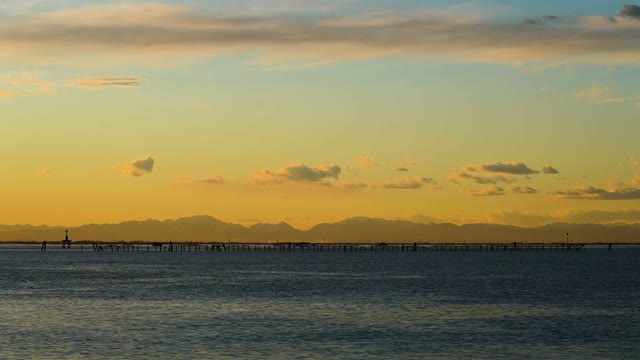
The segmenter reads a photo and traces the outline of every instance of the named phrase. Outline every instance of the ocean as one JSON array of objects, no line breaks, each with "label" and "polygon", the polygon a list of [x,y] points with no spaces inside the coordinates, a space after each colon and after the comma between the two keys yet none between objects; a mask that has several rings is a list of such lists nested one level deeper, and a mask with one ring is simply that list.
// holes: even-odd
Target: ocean
[{"label": "ocean", "polygon": [[124,252],[0,250],[0,359],[145,359],[218,358],[333,359],[518,358],[640,358],[640,249],[619,247],[610,252],[596,247],[576,252],[211,252]]}]

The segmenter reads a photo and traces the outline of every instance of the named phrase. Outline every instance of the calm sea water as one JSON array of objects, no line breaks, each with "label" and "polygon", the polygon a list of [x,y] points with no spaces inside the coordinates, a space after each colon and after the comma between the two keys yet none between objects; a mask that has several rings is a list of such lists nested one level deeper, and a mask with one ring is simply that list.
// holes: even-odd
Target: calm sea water
[{"label": "calm sea water", "polygon": [[590,249],[581,253],[543,252],[312,253],[177,253],[155,252],[124,253],[0,251],[0,359],[51,358],[144,358],[163,359],[186,358],[415,358],[640,358],[640,249]]}]

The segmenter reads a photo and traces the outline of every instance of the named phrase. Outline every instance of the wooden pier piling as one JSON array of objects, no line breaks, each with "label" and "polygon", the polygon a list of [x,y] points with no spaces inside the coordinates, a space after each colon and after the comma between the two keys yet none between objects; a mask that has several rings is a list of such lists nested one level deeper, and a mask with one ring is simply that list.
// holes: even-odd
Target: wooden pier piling
[{"label": "wooden pier piling", "polygon": [[[411,244],[388,244],[384,243],[374,244],[334,244],[300,243],[242,244],[208,243],[210,244],[190,243],[175,244],[171,242],[167,245],[157,242],[141,246],[148,252],[152,250],[159,252],[282,252],[290,253],[319,252],[395,252],[400,253],[433,252],[523,252],[566,251],[582,251],[586,249],[585,244],[549,243],[519,243],[515,242],[507,244],[478,243],[444,244],[431,244],[427,243],[419,244],[415,242]],[[140,251],[140,245],[131,243],[125,244],[91,244],[93,251],[130,252]],[[42,242],[41,251],[47,251],[46,242]],[[612,250],[612,243],[607,249]],[[85,248],[80,245],[80,252]]]}]

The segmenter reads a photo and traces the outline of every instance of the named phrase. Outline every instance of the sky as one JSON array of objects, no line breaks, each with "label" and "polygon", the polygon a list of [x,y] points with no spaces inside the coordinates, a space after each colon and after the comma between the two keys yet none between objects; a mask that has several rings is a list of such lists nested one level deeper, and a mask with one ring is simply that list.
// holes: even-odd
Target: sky
[{"label": "sky", "polygon": [[556,222],[640,223],[639,119],[640,7],[606,0],[540,2],[519,0],[448,1],[368,0],[167,1],[163,2],[105,1],[0,1],[0,150],[4,174],[0,186],[0,224],[75,225],[207,214],[223,220],[245,224],[285,221],[300,228],[356,216],[402,219],[418,222],[491,223],[532,226]]}]

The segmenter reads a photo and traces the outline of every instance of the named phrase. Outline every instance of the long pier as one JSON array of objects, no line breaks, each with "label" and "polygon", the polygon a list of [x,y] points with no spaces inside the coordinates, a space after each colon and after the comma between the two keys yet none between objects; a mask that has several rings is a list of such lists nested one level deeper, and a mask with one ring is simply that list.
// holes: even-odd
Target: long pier
[{"label": "long pier", "polygon": [[128,244],[91,244],[92,250],[100,252],[105,251],[115,252],[150,251],[173,252],[365,252],[369,251],[388,252],[444,252],[487,251],[500,252],[543,251],[582,251],[586,250],[586,244],[560,243],[552,243],[538,244],[534,243],[484,244],[390,244],[383,243],[377,244],[340,244],[318,243],[291,243],[248,244],[228,243],[176,243]]}]

